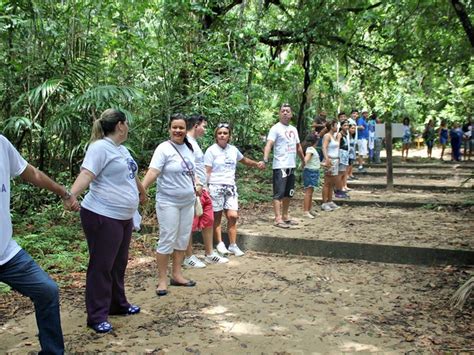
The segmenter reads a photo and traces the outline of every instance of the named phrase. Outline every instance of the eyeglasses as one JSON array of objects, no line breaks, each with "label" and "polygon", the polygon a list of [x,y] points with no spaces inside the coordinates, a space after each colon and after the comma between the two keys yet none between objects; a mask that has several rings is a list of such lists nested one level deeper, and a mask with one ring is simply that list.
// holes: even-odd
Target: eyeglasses
[{"label": "eyeglasses", "polygon": [[227,123],[219,123],[217,126],[218,130],[220,128],[228,128],[231,126]]}]

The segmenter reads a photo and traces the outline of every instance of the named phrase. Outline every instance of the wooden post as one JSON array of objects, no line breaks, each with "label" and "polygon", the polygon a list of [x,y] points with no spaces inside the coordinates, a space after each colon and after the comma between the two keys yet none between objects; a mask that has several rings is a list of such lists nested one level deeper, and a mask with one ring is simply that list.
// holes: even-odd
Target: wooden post
[{"label": "wooden post", "polygon": [[387,178],[387,190],[392,191],[393,191],[393,170],[392,147],[392,129],[391,122],[386,122],[385,125],[385,129],[386,151],[386,164],[387,174],[386,172]]}]

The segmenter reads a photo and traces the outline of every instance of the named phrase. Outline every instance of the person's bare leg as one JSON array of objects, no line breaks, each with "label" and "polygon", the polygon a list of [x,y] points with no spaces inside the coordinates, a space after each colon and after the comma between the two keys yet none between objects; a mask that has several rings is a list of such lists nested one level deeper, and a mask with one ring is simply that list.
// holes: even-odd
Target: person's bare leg
[{"label": "person's bare leg", "polygon": [[442,148],[441,153],[440,160],[444,160],[444,156],[445,148],[446,147],[443,143],[441,150]]},{"label": "person's bare leg", "polygon": [[220,212],[214,212],[214,217],[213,232],[214,238],[217,244],[221,242],[222,242],[222,228],[221,223],[222,215],[222,211],[218,211]]},{"label": "person's bare leg", "polygon": [[229,238],[229,243],[232,244],[236,244],[237,236],[237,223],[238,215],[237,211],[231,210],[226,210],[227,225],[227,229]]},{"label": "person's bare leg", "polygon": [[275,223],[279,223],[282,222],[281,210],[282,204],[282,200],[273,199],[273,204],[275,219]]},{"label": "person's bare leg", "polygon": [[157,263],[158,267],[158,282],[157,289],[160,290],[166,290],[167,288],[168,280],[167,276],[168,266],[169,256],[170,255],[166,254],[157,253],[156,256]]},{"label": "person's bare leg", "polygon": [[290,198],[288,197],[284,197],[282,201],[282,217],[283,221],[288,221],[289,219],[289,214]]},{"label": "person's bare leg", "polygon": [[205,255],[211,255],[213,250],[213,229],[212,227],[209,227],[202,229],[201,233],[202,233],[205,250]]},{"label": "person's bare leg", "polygon": [[179,250],[175,250],[173,254],[172,267],[172,278],[177,282],[182,283],[186,283],[190,280],[185,279],[182,273],[182,266],[181,266],[184,259],[185,251]]},{"label": "person's bare leg", "polygon": [[312,198],[314,189],[311,187],[307,187],[309,188],[306,188],[304,196],[303,209],[304,212],[310,212],[312,207]]},{"label": "person's bare leg", "polygon": [[189,239],[189,241],[188,246],[185,252],[185,257],[191,257],[193,255],[193,251],[192,242],[193,244],[192,235],[193,234],[192,231]]}]

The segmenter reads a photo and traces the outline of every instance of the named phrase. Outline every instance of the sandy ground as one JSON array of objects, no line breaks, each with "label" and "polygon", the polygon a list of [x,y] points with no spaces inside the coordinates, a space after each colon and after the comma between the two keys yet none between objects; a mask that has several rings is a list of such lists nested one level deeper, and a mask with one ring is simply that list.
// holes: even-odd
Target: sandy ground
[{"label": "sandy ground", "polygon": [[[424,247],[474,250],[474,236],[472,232],[474,225],[472,217],[473,213],[472,209],[466,209],[454,211],[440,211],[421,208],[415,209],[368,207],[345,206],[335,211],[329,212],[318,211],[315,219],[301,218],[302,211],[301,207],[291,215],[299,224],[289,229],[283,229],[272,226],[273,214],[271,204],[260,205],[260,213],[243,213],[239,227],[239,232],[251,235],[337,241]],[[295,201],[291,204],[297,205],[299,201]]]},{"label": "sandy ground", "polygon": [[[158,298],[154,293],[155,284],[153,259],[149,257],[135,258],[128,269],[128,297],[131,302],[141,305],[143,311],[137,316],[109,318],[115,328],[112,334],[97,335],[85,327],[82,280],[73,288],[63,290],[62,307],[62,322],[68,352],[97,353],[243,354],[377,353],[394,353],[474,350],[472,327],[472,303],[463,312],[451,310],[445,304],[458,285],[474,271],[468,269],[411,267],[387,264],[341,261],[331,259],[271,256],[248,252],[243,258],[231,258],[230,264],[186,271],[187,276],[198,281],[196,288],[171,288],[168,296]],[[33,313],[7,321],[1,326],[0,351],[21,354],[38,349]]]},{"label": "sandy ground", "polygon": [[[157,235],[143,235],[134,240],[127,275],[127,289],[129,301],[142,307],[142,312],[137,316],[109,318],[115,329],[111,334],[97,335],[85,326],[84,287],[85,274],[66,275],[61,277],[62,319],[67,351],[71,353],[235,354],[394,353],[474,352],[473,303],[471,299],[462,311],[449,309],[447,302],[456,289],[474,274],[474,269],[411,266],[318,258],[265,255],[249,251],[243,258],[232,258],[229,264],[198,270],[187,270],[185,274],[199,283],[195,288],[170,287],[169,296],[159,298],[155,295],[156,273],[152,250]],[[474,250],[472,207],[457,209],[442,207],[410,209],[347,206],[330,213],[319,212],[315,220],[301,219],[302,190],[298,192],[291,204],[291,213],[300,224],[288,230],[274,228],[271,202],[248,206],[240,211],[239,233],[310,239],[353,241],[357,242]],[[28,299],[14,293],[0,296],[0,353],[24,354],[39,349],[32,306]],[[352,192],[353,198],[377,200],[415,200],[436,204],[436,202],[474,200],[471,192],[443,194],[424,191],[399,191],[389,194],[384,191],[360,190]]]}]

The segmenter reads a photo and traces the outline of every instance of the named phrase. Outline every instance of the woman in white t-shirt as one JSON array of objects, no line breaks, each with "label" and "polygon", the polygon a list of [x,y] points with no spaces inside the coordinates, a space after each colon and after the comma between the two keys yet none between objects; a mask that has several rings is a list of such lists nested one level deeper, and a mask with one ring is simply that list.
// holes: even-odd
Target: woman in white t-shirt
[{"label": "woman in white t-shirt", "polygon": [[[229,143],[231,136],[231,130],[229,124],[225,123],[219,123],[214,133],[216,143],[209,147],[206,151],[204,158],[204,163],[206,168],[207,182],[213,206],[214,216],[214,224],[213,231],[218,243],[216,249],[223,255],[231,253],[237,256],[245,255],[236,244],[237,234],[238,204],[238,195],[235,180],[235,172],[238,161],[248,166],[264,169],[265,165],[263,161],[257,162],[246,157],[234,146]],[[221,221],[223,211],[227,219],[228,233],[230,243],[227,250],[222,240],[222,232]]]},{"label": "woman in white t-shirt", "polygon": [[149,169],[144,177],[143,184],[145,191],[155,180],[157,184],[156,201],[156,211],[159,224],[159,240],[157,245],[158,281],[156,292],[157,296],[164,296],[168,294],[167,287],[168,282],[167,273],[169,257],[173,253],[172,271],[170,282],[170,286],[177,286],[192,287],[196,285],[195,281],[184,278],[181,267],[189,241],[194,215],[194,205],[196,196],[201,194],[202,186],[195,179],[195,159],[191,143],[187,140],[186,117],[181,114],[174,114],[169,120],[169,131],[170,139],[160,144],[156,149],[150,162]]},{"label": "woman in white t-shirt", "polygon": [[331,211],[340,208],[332,200],[334,187],[336,186],[339,166],[339,143],[336,137],[337,131],[337,121],[335,120],[327,124],[328,133],[323,136],[322,151],[324,156],[323,165],[325,172],[324,184],[322,191],[322,202],[321,209],[324,211]]},{"label": "woman in white t-shirt", "polygon": [[112,326],[108,321],[108,315],[132,315],[140,312],[140,307],[130,304],[125,296],[124,277],[128,259],[128,254],[133,225],[132,218],[137,209],[139,202],[144,203],[146,199],[145,191],[137,177],[138,166],[123,143],[127,140],[129,128],[125,114],[119,110],[108,109],[94,122],[91,140],[81,167],[81,171],[71,189],[72,195],[78,196],[89,187],[89,191],[82,201],[80,212],[82,226],[86,236],[89,250],[89,262],[86,279],[86,295],[87,325],[99,333],[106,333],[112,330]]}]

